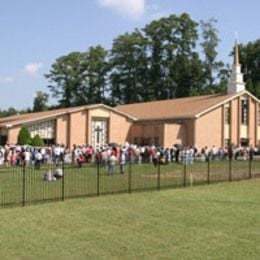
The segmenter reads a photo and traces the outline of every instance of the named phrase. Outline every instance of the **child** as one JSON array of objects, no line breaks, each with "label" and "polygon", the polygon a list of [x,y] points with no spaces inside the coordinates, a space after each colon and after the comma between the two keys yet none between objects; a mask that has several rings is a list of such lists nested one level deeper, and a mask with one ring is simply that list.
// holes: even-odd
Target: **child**
[{"label": "child", "polygon": [[46,170],[48,171],[44,173],[43,180],[48,181],[52,181],[56,180],[56,178],[52,176],[51,170]]},{"label": "child", "polygon": [[56,179],[59,179],[63,177],[63,170],[61,168],[57,167],[55,171],[54,176]]}]

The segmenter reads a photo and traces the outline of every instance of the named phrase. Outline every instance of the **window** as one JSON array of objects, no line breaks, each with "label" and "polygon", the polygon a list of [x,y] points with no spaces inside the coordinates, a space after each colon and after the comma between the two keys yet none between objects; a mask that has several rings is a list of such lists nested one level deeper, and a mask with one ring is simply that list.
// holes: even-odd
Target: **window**
[{"label": "window", "polygon": [[38,122],[28,125],[27,126],[29,130],[32,137],[33,137],[38,134],[42,139],[55,139],[55,121],[53,120],[49,120],[51,121],[46,121]]},{"label": "window", "polygon": [[230,124],[230,107],[225,107],[225,124]]},{"label": "window", "polygon": [[104,145],[107,143],[108,139],[108,120],[105,118],[92,118],[91,128],[92,126],[91,135],[91,144],[95,147],[99,146],[99,147]]},{"label": "window", "polygon": [[248,100],[242,100],[241,103],[241,124],[246,124],[244,125],[248,124]]}]

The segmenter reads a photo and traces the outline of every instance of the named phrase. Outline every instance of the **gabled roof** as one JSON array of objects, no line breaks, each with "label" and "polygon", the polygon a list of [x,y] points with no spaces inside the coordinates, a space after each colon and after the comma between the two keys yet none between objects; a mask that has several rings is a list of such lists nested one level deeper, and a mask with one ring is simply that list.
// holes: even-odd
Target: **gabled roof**
[{"label": "gabled roof", "polygon": [[2,126],[7,127],[29,123],[35,121],[50,120],[62,115],[69,114],[75,112],[86,110],[101,108],[112,111],[123,116],[128,118],[132,120],[136,120],[132,116],[124,113],[106,105],[102,104],[93,104],[95,105],[81,106],[68,108],[64,108],[46,111],[41,112],[29,113],[0,118],[0,127]]},{"label": "gabled roof", "polygon": [[120,105],[114,108],[108,106],[103,104],[96,104],[92,105],[58,109],[41,112],[23,114],[0,118],[0,127],[7,127],[45,120],[50,120],[62,115],[80,111],[102,108],[113,112],[123,116],[133,121],[154,120],[176,119],[197,118],[226,103],[239,96],[248,95],[256,101],[260,103],[258,99],[246,90],[235,94],[224,95],[218,94],[202,96],[198,96],[158,101],[139,103],[124,105]]},{"label": "gabled roof", "polygon": [[248,94],[255,100],[259,103],[259,100],[247,91],[243,91],[238,93],[225,95],[221,94],[208,95],[202,96],[198,96],[182,98],[178,98],[169,100],[156,101],[124,105],[120,105],[115,108],[120,111],[128,114],[136,118],[141,121],[146,120],[156,120],[188,118],[195,118],[199,117],[213,109],[214,109],[223,104],[228,102],[233,99],[241,95]]}]

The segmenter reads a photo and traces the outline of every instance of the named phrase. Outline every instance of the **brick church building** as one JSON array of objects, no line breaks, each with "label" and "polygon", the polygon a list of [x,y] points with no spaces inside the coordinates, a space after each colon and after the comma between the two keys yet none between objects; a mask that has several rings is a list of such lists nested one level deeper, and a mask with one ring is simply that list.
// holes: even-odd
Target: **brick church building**
[{"label": "brick church building", "polygon": [[48,145],[56,143],[71,147],[75,144],[79,145],[88,144],[99,147],[109,143],[125,144],[125,142],[134,143],[142,145],[159,145],[165,147],[171,147],[175,144],[202,146],[213,146],[222,147],[230,144],[239,145],[260,145],[260,101],[246,90],[238,57],[238,48],[236,44],[234,63],[227,93],[174,99],[168,100],[121,105],[113,108],[102,104],[91,105],[18,115],[0,118],[0,144],[16,144],[19,131],[22,126],[27,126],[33,138],[38,133]]}]

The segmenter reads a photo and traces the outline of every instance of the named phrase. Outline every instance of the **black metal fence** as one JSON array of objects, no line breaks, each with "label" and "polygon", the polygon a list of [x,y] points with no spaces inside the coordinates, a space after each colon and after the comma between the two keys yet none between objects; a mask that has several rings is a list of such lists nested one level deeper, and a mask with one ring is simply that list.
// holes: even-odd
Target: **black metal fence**
[{"label": "black metal fence", "polygon": [[[255,159],[253,160],[211,160],[206,162],[180,163],[159,164],[155,166],[151,163],[135,163],[129,162],[122,167],[118,164],[111,167],[97,163],[84,164],[79,166],[70,164],[50,165],[41,165],[40,169],[36,169],[34,165],[24,166],[0,166],[0,207],[22,206],[49,201],[62,201],[71,198],[75,198],[87,196],[97,196],[107,194],[151,190],[158,190],[166,188],[187,187],[189,186],[248,179],[260,177],[260,160]],[[54,178],[53,175],[58,167],[63,173],[62,178]],[[51,176],[50,180],[45,180],[46,172],[50,172]]]}]

